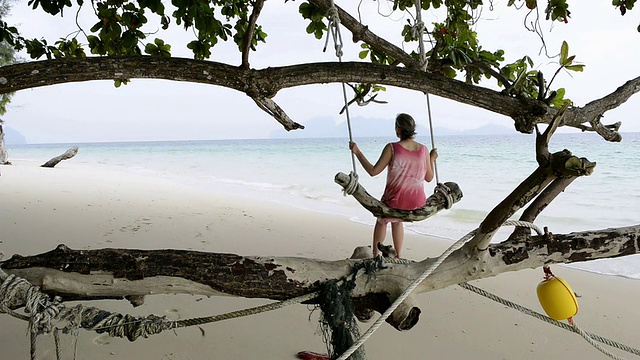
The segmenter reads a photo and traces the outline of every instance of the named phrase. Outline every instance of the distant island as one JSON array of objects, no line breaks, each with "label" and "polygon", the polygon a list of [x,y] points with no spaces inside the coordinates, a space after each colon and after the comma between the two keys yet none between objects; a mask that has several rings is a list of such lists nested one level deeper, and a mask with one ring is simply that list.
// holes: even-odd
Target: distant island
[{"label": "distant island", "polygon": [[5,125],[3,125],[3,131],[5,135],[5,143],[8,145],[18,145],[27,144],[26,138],[20,132]]},{"label": "distant island", "polygon": [[[268,138],[325,138],[344,137],[348,135],[348,131],[346,121],[336,124],[334,118],[328,116],[314,118],[304,123],[305,129],[301,131],[294,131],[288,132],[281,128],[275,130],[270,133]],[[389,119],[381,119],[358,117],[351,119],[352,131],[355,137],[376,137],[392,135],[390,127],[392,124]],[[437,136],[464,135],[511,135],[516,133],[514,129],[506,126],[492,124],[488,124],[477,128],[466,130],[454,130],[443,127],[435,127],[434,132]],[[419,124],[416,129],[419,136],[425,136],[429,135],[429,130],[425,125]]]}]

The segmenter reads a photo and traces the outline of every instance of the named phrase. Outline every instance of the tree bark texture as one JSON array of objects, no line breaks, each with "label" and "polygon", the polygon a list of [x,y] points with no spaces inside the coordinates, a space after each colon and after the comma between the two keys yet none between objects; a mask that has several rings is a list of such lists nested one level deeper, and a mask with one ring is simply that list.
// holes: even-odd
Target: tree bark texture
[{"label": "tree bark texture", "polygon": [[5,139],[5,135],[3,129],[2,124],[0,124],[0,165],[7,165],[11,163],[8,160],[8,154],[6,148]]},{"label": "tree bark texture", "polygon": [[[210,61],[202,61],[179,58],[137,57],[98,57],[45,60],[9,65],[0,68],[0,93],[8,93],[20,90],[63,83],[101,80],[147,78],[190,82],[221,86],[242,92],[253,98],[272,98],[282,89],[305,85],[344,82],[371,83],[399,87],[431,94],[488,110],[512,118],[516,129],[521,132],[532,133],[535,123],[550,123],[559,109],[549,107],[544,102],[533,99],[515,97],[492,90],[435,74],[409,68],[357,62],[300,64],[291,66],[265,68],[260,70],[248,69]],[[640,77],[629,81],[607,96],[593,101],[583,107],[573,107],[568,110],[562,125],[585,128],[583,124],[596,122],[605,111],[615,108],[640,90]]]},{"label": "tree bark texture", "polygon": [[[221,294],[252,298],[287,299],[317,291],[328,279],[341,279],[351,274],[353,267],[359,260],[351,259],[332,261],[290,257],[244,257],[239,255],[178,250],[145,250],[123,249],[72,250],[62,245],[54,250],[43,254],[25,257],[15,255],[0,264],[3,270],[24,278],[34,285],[41,286],[44,291],[67,298],[109,298],[129,296],[137,297],[151,294],[185,292],[210,296]],[[460,283],[495,276],[502,273],[557,263],[569,263],[622,256],[640,253],[640,224],[629,227],[540,236],[522,234],[517,238],[490,245],[483,251],[468,243],[450,256],[416,289],[417,293],[436,290]],[[364,276],[358,277],[352,297],[358,313],[365,313],[369,310],[384,311],[407,286],[437,260],[429,258],[422,261],[406,264],[388,263],[371,278]],[[414,325],[419,313],[411,298],[397,315],[395,327],[407,326],[408,317]],[[18,307],[25,304],[15,303],[11,307]]]}]

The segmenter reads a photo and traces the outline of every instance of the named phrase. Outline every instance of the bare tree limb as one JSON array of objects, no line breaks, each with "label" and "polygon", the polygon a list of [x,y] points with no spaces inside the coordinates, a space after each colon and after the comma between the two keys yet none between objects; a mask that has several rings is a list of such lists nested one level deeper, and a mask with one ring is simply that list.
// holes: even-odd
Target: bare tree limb
[{"label": "bare tree limb", "polygon": [[253,47],[252,42],[256,26],[256,23],[264,4],[264,0],[256,0],[251,2],[253,7],[252,12],[249,18],[249,23],[244,38],[244,47],[242,50],[242,63],[241,67],[245,69],[249,69],[249,52]]},{"label": "bare tree limb", "polygon": [[[542,135],[536,126],[536,159],[539,165],[537,169],[528,177],[489,213],[480,225],[479,230],[470,242],[482,250],[486,248],[497,231],[513,214],[537,197],[536,201],[532,204],[526,212],[525,221],[531,221],[567,186],[577,177],[591,174],[596,164],[589,161],[585,158],[578,158],[574,156],[567,149],[550,155],[548,148],[549,141],[565,115],[569,104],[565,104],[556,114],[556,115]],[[523,233],[523,229],[516,229],[512,235],[511,240],[518,234]],[[550,188],[546,189],[549,184],[553,184]],[[569,181],[558,179],[571,179]]]},{"label": "bare tree limb", "polygon": [[546,129],[544,133],[540,133],[536,125],[536,160],[540,166],[548,166],[549,161],[551,156],[548,150],[548,145],[550,141],[552,136],[555,132],[560,124],[561,120],[569,106],[566,102],[556,114],[554,118]]},{"label": "bare tree limb", "polygon": [[[525,222],[533,223],[539,214],[561,193],[578,177],[576,176],[570,176],[568,177],[563,177],[557,178],[550,183],[531,203],[523,212],[519,220]],[[513,240],[517,237],[531,232],[531,229],[523,227],[516,227],[508,240]]]},{"label": "bare tree limb", "polygon": [[304,129],[304,126],[290,119],[289,117],[283,109],[279,107],[277,103],[271,99],[257,95],[251,97],[257,105],[261,109],[267,113],[279,122],[288,131],[299,129]]},{"label": "bare tree limb", "polygon": [[588,123],[592,124],[594,132],[595,130],[608,141],[620,141],[621,137],[618,131],[619,125],[604,126],[610,130],[601,132],[597,130],[598,126],[593,125],[595,121],[599,121],[605,112],[616,108],[627,101],[631,97],[640,91],[640,76],[628,81],[619,87],[613,92],[599,99],[593,100],[581,108],[574,108],[564,117],[562,125],[567,126],[571,126],[581,128],[581,124]]},{"label": "bare tree limb", "polygon": [[350,82],[384,84],[432,94],[492,111],[514,118],[516,127],[530,132],[534,123],[543,121],[546,113],[551,109],[543,103],[532,99],[517,99],[491,90],[417,70],[367,63],[354,62],[306,64],[282,67],[273,67],[260,70],[246,69],[215,62],[176,58],[165,58],[138,56],[132,57],[73,58],[38,61],[0,67],[0,94],[31,88],[64,83],[112,79],[131,79],[142,78],[171,80],[222,86],[245,93],[251,97],[258,95],[268,98],[274,97],[280,89],[313,84]]}]

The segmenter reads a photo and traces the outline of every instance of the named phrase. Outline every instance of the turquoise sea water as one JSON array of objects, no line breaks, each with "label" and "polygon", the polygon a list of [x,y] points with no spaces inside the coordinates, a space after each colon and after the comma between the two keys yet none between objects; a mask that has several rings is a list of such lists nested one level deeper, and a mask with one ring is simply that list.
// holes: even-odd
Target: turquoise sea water
[{"label": "turquoise sea water", "polygon": [[[43,162],[73,146],[79,146],[80,151],[72,161],[164,178],[208,192],[234,194],[258,200],[279,202],[296,207],[343,216],[353,221],[373,225],[374,218],[352,198],[343,196],[340,187],[332,181],[337,172],[349,173],[353,168],[346,138],[324,138],[320,139],[279,139],[64,144],[8,145],[10,160],[34,160]],[[439,180],[457,182],[465,195],[452,209],[444,211],[425,221],[407,224],[408,231],[454,241],[478,226],[488,212],[536,168],[534,135],[515,134],[511,136],[440,136],[435,140],[440,155],[437,165]],[[639,224],[640,217],[640,133],[625,133],[621,143],[607,143],[595,134],[555,134],[550,145],[552,153],[567,148],[575,155],[597,162],[596,171],[590,176],[579,178],[538,217],[536,224],[541,227],[547,226],[551,232],[560,233]],[[591,271],[640,279],[640,257],[633,256],[620,259],[598,261],[575,266]],[[385,144],[394,138],[354,138],[364,152],[373,163]],[[360,183],[374,196],[382,195],[385,179],[384,173],[372,179],[357,165]],[[426,185],[427,195],[433,191],[434,182]],[[429,138],[416,138],[429,145]],[[506,235],[509,229],[499,233]]]}]

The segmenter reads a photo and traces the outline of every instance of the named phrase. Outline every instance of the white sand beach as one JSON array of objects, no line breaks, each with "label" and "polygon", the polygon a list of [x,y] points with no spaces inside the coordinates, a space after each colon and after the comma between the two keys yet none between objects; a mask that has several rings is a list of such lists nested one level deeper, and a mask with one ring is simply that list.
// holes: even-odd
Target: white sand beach
[{"label": "white sand beach", "polygon": [[[14,254],[31,255],[51,250],[61,243],[75,249],[120,248],[158,249],[169,248],[252,255],[297,256],[331,260],[348,258],[356,246],[369,245],[372,229],[344,218],[271,203],[256,203],[247,198],[210,194],[163,180],[96,168],[84,164],[64,163],[53,169],[40,168],[36,163],[17,161],[13,165],[0,167],[0,250],[6,259]],[[443,290],[417,295],[422,311],[420,321],[412,330],[400,332],[385,324],[365,344],[367,359],[469,359],[480,360],[511,359],[603,359],[607,358],[579,336],[517,312],[454,285]],[[131,342],[81,330],[77,347],[78,359],[294,359],[297,351],[327,352],[318,330],[317,311],[313,313],[303,304],[282,309],[239,319],[172,331]],[[568,281],[579,296],[580,311],[574,319],[584,330],[639,348],[637,325],[640,320],[640,281],[588,273],[554,265],[553,272]],[[91,305],[125,313],[166,315],[173,319],[206,316],[268,303],[264,300],[184,295],[147,296],[144,305],[134,308],[126,301],[95,301]],[[542,269],[504,274],[472,284],[542,313],[535,291],[542,276]],[[0,359],[29,359],[27,323],[1,313],[0,318]],[[450,244],[407,232],[404,256],[413,260],[437,256]],[[38,343],[38,359],[56,359],[53,336],[40,336]],[[63,336],[64,359],[73,359],[72,336]],[[616,354],[630,358],[634,356],[613,349]],[[372,324],[360,324],[363,332]]]}]

